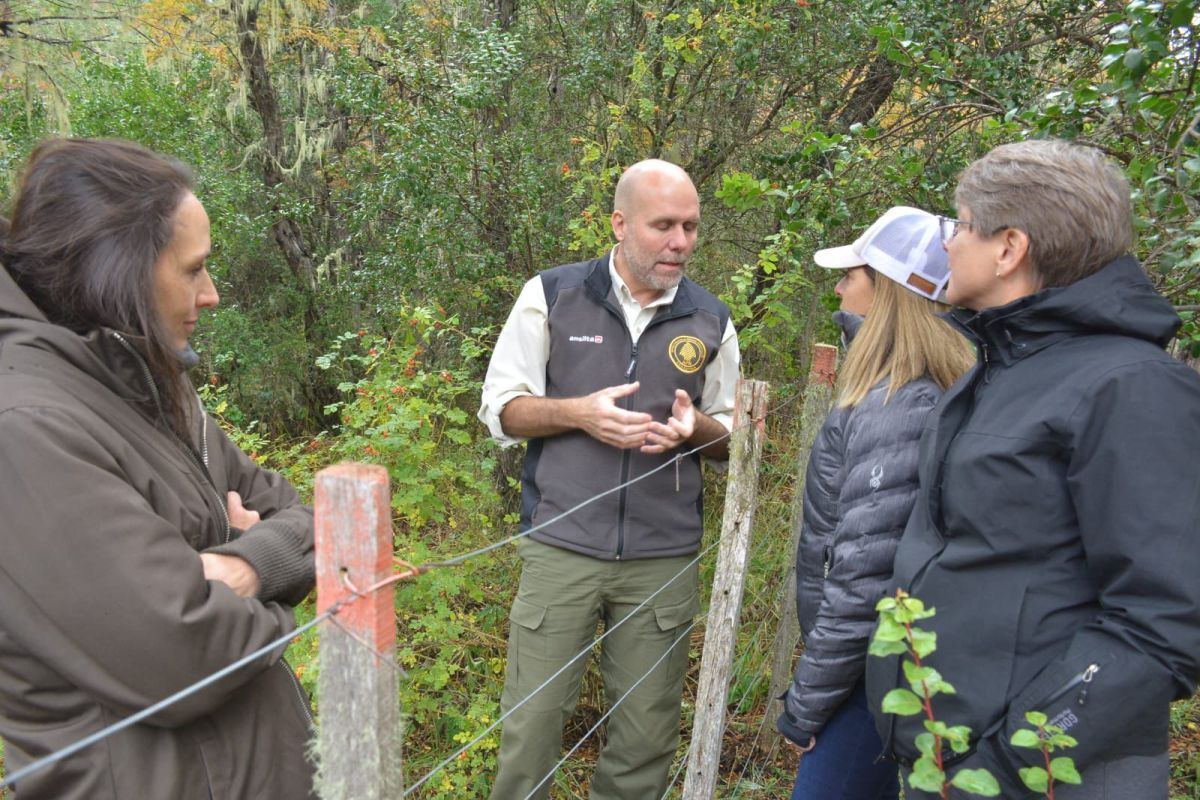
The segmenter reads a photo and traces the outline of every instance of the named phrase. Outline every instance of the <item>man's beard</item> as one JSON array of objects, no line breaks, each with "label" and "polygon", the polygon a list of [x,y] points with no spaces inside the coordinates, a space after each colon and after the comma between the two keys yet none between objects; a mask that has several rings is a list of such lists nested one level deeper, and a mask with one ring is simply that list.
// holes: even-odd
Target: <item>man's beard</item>
[{"label": "man's beard", "polygon": [[[627,248],[625,252],[625,258],[633,274],[641,283],[659,291],[665,291],[675,287],[682,281],[686,260],[674,261],[669,261],[662,259],[656,259],[645,265],[640,253],[635,252],[633,248]],[[655,263],[675,263],[680,265],[681,269],[671,274],[662,275],[654,271]]]}]

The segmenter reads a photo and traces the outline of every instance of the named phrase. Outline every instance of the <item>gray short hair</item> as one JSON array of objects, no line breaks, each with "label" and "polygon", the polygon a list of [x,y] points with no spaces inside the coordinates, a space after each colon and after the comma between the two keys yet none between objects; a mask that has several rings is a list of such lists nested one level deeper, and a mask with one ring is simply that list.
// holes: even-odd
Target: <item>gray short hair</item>
[{"label": "gray short hair", "polygon": [[1117,166],[1096,149],[1060,140],[1028,140],[999,146],[967,167],[960,177],[955,196],[956,204],[969,208],[976,235],[986,237],[1008,227],[1024,231],[1030,239],[1029,256],[1041,288],[1065,286],[1087,277],[1130,250],[1133,240],[1129,184]]}]

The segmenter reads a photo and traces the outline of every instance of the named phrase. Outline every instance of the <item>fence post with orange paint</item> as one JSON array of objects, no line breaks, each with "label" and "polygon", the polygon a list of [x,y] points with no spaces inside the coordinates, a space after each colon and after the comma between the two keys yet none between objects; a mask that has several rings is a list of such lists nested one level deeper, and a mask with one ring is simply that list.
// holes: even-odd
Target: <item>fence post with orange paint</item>
[{"label": "fence post with orange paint", "polygon": [[393,549],[390,488],[385,468],[346,462],[318,472],[314,491],[317,586],[317,614],[345,603],[321,631],[318,686],[320,721],[316,752],[318,760],[317,789],[322,800],[385,800],[401,796],[403,789],[401,716],[398,704],[398,673],[394,666],[396,627],[393,586],[356,597],[357,592],[393,575]]}]

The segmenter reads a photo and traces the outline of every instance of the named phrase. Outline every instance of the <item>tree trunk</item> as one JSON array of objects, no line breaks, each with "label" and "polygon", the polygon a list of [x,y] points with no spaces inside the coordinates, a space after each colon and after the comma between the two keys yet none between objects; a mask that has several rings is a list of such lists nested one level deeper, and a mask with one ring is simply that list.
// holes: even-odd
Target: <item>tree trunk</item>
[{"label": "tree trunk", "polygon": [[[284,131],[277,94],[271,82],[264,52],[258,37],[258,14],[251,8],[239,9],[235,6],[238,22],[238,39],[244,74],[249,86],[249,103],[261,121],[263,136],[262,155],[259,159],[265,186],[270,193],[285,182],[281,164],[284,159]],[[305,243],[299,223],[281,213],[279,205],[276,201],[271,208],[277,212],[277,218],[272,227],[274,237],[293,275],[309,300],[307,307],[312,308],[311,296],[316,286],[315,270],[311,253]]]}]

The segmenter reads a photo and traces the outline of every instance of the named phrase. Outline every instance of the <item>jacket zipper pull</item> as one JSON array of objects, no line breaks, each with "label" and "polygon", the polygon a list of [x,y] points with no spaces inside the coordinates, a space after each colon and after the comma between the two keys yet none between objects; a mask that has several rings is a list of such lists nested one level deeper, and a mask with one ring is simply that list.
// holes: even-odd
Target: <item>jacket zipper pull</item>
[{"label": "jacket zipper pull", "polygon": [[631,359],[625,373],[626,380],[629,380],[633,375],[636,367],[637,359],[637,351],[638,347],[635,343],[632,347],[631,355]]},{"label": "jacket zipper pull", "polygon": [[675,464],[675,491],[678,493],[680,490],[680,456],[677,454],[674,460]]},{"label": "jacket zipper pull", "polygon": [[1088,693],[1088,685],[1092,680],[1100,668],[1098,664],[1090,664],[1082,675],[1081,680],[1084,686],[1078,698],[1077,702],[1079,706],[1083,706],[1086,701]]}]

